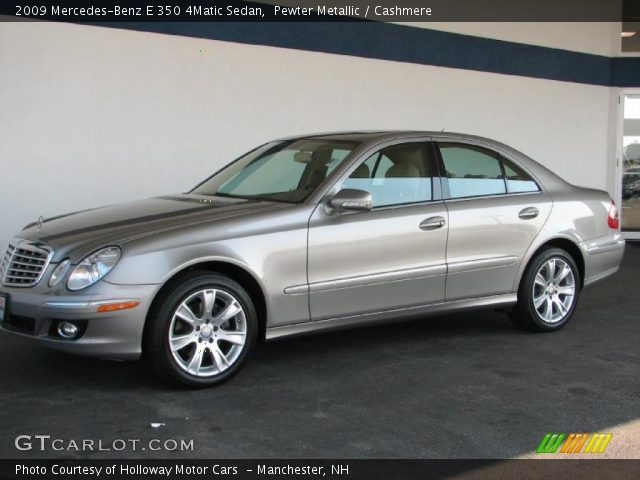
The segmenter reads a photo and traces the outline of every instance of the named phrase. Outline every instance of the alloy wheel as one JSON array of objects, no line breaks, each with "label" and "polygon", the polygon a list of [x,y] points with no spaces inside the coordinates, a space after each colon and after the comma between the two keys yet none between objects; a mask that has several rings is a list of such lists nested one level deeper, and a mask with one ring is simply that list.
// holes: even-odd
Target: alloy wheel
[{"label": "alloy wheel", "polygon": [[222,373],[234,364],[241,354],[245,344],[247,335],[247,324],[245,311],[237,298],[228,292],[220,289],[202,289],[188,295],[174,311],[169,330],[169,346],[174,359],[181,369],[196,377],[210,377]]},{"label": "alloy wheel", "polygon": [[576,292],[575,276],[572,269],[568,263],[561,258],[553,257],[542,264],[537,273],[533,285],[533,300],[534,308],[539,318],[544,322],[548,324],[555,324],[563,320],[571,310]]}]

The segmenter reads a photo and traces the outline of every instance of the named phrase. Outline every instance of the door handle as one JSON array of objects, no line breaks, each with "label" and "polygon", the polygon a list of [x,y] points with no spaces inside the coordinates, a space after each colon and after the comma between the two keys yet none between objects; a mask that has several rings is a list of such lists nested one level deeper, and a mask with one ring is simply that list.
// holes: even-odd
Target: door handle
[{"label": "door handle", "polygon": [[440,216],[433,216],[435,217],[430,217],[424,220],[418,225],[421,230],[432,230],[440,228],[444,226],[446,222],[444,217]]},{"label": "door handle", "polygon": [[520,211],[518,215],[520,219],[531,219],[537,217],[539,213],[538,209],[534,207],[528,207]]}]

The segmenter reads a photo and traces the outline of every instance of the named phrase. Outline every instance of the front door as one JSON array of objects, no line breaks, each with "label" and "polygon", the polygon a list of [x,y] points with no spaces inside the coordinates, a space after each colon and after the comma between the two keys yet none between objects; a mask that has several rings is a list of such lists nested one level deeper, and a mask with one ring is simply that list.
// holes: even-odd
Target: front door
[{"label": "front door", "polygon": [[310,218],[308,250],[308,270],[310,309],[312,321],[370,313],[440,302],[444,301],[446,272],[445,255],[448,223],[446,209],[440,197],[439,179],[435,172],[436,164],[433,146],[426,141],[390,145],[369,156],[342,182],[341,188],[363,189],[372,194],[373,207],[372,211],[339,215],[328,212],[322,202]]}]

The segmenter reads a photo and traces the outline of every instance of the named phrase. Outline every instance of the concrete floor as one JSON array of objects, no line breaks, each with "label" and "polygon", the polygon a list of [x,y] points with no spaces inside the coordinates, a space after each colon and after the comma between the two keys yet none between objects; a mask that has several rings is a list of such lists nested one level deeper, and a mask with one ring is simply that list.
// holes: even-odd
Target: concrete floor
[{"label": "concrete floor", "polygon": [[[150,376],[142,364],[112,362],[73,357],[44,350],[26,339],[0,335],[0,458],[68,457],[241,458],[245,457],[436,458],[507,458],[531,455],[546,432],[614,432],[607,456],[640,457],[639,419],[640,415],[640,245],[629,244],[622,270],[609,280],[585,290],[574,318],[566,328],[556,334],[529,334],[515,328],[503,313],[484,312],[425,319],[414,322],[286,340],[260,346],[240,376],[220,388],[201,391],[171,390]],[[17,452],[12,445],[14,437],[21,434],[47,434],[64,439],[193,439],[195,449],[192,453],[110,452],[77,454],[73,452]],[[152,430],[150,422],[162,422],[167,425]]]}]

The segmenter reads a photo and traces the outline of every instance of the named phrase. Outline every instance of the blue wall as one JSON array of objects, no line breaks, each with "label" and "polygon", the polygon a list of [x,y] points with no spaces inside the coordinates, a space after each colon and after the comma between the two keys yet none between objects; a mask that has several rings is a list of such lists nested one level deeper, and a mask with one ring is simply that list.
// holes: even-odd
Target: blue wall
[{"label": "blue wall", "polygon": [[160,22],[94,23],[93,25],[184,36],[329,53],[505,74],[595,85],[628,87],[640,85],[640,58],[616,58],[459,34],[378,22],[355,21],[351,22],[244,22]]}]

